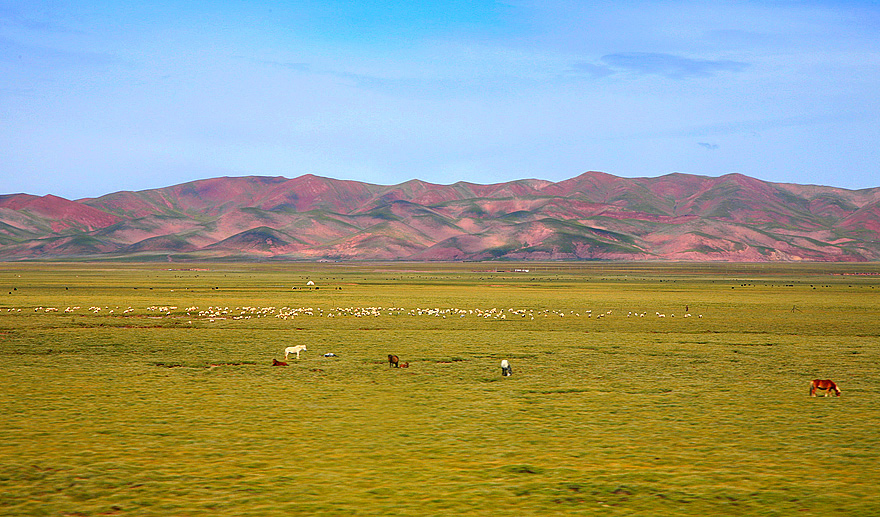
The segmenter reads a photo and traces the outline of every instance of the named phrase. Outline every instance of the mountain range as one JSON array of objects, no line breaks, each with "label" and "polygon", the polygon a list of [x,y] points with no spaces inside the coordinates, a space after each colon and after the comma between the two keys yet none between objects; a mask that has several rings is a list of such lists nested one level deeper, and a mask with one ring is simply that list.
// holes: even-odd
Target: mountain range
[{"label": "mountain range", "polygon": [[827,261],[880,261],[880,188],[852,190],[824,186],[771,183],[739,174],[711,177],[676,173],[654,178],[623,178],[599,172],[588,172],[560,182],[527,179],[487,185],[463,182],[443,186],[414,179],[397,185],[381,185],[306,175],[291,179],[282,177],[220,177],[149,190],[116,192],[95,198],[71,200],[52,195],[0,194],[0,260],[54,259],[211,260],[404,260],[409,261],[518,260]]}]

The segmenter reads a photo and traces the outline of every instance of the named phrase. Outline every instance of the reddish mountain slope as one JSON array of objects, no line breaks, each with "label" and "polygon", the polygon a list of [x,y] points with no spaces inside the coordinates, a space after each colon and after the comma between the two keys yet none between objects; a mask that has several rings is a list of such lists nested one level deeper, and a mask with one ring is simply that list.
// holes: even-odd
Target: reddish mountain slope
[{"label": "reddish mountain slope", "polygon": [[16,212],[20,215],[29,217],[33,220],[35,228],[42,226],[40,222],[47,222],[54,233],[70,228],[89,231],[105,227],[118,221],[119,217],[89,206],[52,195],[48,195],[40,197],[24,194],[0,196],[0,209],[6,209]]},{"label": "reddish mountain slope", "polygon": [[40,197],[21,194],[0,196],[0,260],[130,256],[144,260],[165,259],[169,254],[181,259],[263,258],[270,257],[293,260],[484,260],[488,259],[549,260],[565,259],[774,261],[781,260],[851,261],[880,260],[880,188],[853,191],[828,187],[768,183],[735,173],[717,178],[680,174],[651,178],[621,178],[596,171],[556,183],[533,179],[486,185],[462,182],[443,186],[418,180],[385,186],[306,175],[291,179],[280,177],[214,178],[140,192],[117,192],[97,198],[72,201],[53,196]]}]

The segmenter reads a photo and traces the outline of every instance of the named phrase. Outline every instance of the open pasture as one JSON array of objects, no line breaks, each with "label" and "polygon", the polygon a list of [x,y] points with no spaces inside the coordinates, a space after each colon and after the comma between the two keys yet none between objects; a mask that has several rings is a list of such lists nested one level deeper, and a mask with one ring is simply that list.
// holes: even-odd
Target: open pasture
[{"label": "open pasture", "polygon": [[[0,515],[190,515],[390,514],[405,515],[877,515],[880,505],[880,264],[821,265],[549,263],[369,264],[88,264],[0,263]],[[809,381],[831,377],[843,391],[840,398],[809,398]],[[286,367],[272,367],[272,358],[282,360],[285,346],[309,346]],[[393,353],[409,368],[389,368],[387,355]],[[510,360],[514,375],[501,377],[500,360]]]}]

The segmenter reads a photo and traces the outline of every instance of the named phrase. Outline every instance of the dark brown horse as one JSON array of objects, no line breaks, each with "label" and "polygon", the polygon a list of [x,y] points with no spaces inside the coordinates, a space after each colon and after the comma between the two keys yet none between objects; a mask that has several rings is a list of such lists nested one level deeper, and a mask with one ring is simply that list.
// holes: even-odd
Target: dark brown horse
[{"label": "dark brown horse", "polygon": [[288,366],[288,363],[280,361],[277,361],[279,360],[273,358],[273,366]]},{"label": "dark brown horse", "polygon": [[388,355],[389,367],[399,367],[399,360],[398,356],[390,354]]},{"label": "dark brown horse", "polygon": [[832,391],[834,391],[836,396],[840,396],[841,392],[836,383],[829,379],[816,379],[811,381],[810,386],[810,396],[816,397],[816,390],[822,390],[825,392],[824,396],[829,396]]}]

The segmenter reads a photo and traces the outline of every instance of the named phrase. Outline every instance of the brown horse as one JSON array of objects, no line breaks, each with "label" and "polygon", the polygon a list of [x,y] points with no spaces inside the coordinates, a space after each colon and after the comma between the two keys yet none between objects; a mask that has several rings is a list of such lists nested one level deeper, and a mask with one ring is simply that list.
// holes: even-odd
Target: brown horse
[{"label": "brown horse", "polygon": [[409,363],[407,362],[402,363],[404,364],[400,364],[400,368],[407,368],[409,367]]},{"label": "brown horse", "polygon": [[816,379],[811,381],[810,386],[810,396],[815,397],[817,389],[825,392],[824,396],[829,396],[832,390],[834,391],[836,396],[840,396],[841,392],[836,383],[831,380],[827,379]]},{"label": "brown horse", "polygon": [[399,367],[399,360],[398,356],[390,354],[388,355],[389,367]]},{"label": "brown horse", "polygon": [[273,366],[288,366],[288,363],[280,361],[277,361],[279,360],[273,358]]}]

